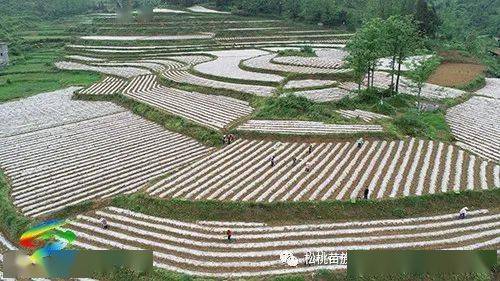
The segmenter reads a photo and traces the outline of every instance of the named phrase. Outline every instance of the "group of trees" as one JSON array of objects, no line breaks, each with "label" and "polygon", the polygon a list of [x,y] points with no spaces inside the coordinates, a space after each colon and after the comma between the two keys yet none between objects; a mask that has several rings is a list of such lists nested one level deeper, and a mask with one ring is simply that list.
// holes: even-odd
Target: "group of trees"
[{"label": "group of trees", "polygon": [[367,86],[372,88],[374,74],[379,59],[387,57],[391,58],[391,89],[398,92],[402,65],[404,60],[409,56],[414,53],[419,46],[421,39],[418,29],[418,25],[411,16],[392,16],[387,19],[375,18],[365,23],[364,26],[357,31],[353,39],[348,43],[347,48],[350,51],[347,60],[350,66],[353,70],[357,81],[360,87],[366,75],[367,79]]},{"label": "group of trees", "polygon": [[332,26],[345,26],[349,28],[355,28],[360,27],[363,22],[376,17],[386,19],[392,15],[412,15],[420,23],[419,27],[424,34],[434,35],[440,22],[439,22],[436,11],[428,4],[427,0],[216,0],[216,5],[222,9],[233,9],[234,12],[248,15],[265,14],[271,14],[283,16],[295,20],[299,20],[311,23],[321,23]]}]

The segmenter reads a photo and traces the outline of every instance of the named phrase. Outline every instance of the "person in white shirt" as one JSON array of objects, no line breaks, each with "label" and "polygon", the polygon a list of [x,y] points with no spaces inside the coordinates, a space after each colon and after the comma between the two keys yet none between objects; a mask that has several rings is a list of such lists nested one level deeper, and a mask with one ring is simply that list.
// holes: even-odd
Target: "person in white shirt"
[{"label": "person in white shirt", "polygon": [[466,207],[462,208],[459,212],[459,219],[465,219],[466,215],[467,215],[468,209],[469,208]]}]

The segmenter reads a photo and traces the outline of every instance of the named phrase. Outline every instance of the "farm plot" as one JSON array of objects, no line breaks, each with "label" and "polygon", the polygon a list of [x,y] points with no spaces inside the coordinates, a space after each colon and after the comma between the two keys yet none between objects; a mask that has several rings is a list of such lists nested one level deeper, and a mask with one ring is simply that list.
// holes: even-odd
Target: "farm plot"
[{"label": "farm plot", "polygon": [[391,117],[385,115],[379,114],[372,112],[365,111],[357,109],[355,110],[337,110],[336,112],[340,113],[344,118],[348,118],[349,119],[354,118],[354,119],[358,118],[364,121],[368,122],[372,121],[376,119],[391,118]]},{"label": "farm plot", "polygon": [[112,95],[118,93],[127,85],[127,81],[114,77],[106,77],[105,79],[100,82],[94,84],[87,88],[78,92],[81,94],[94,95]]},{"label": "farm plot", "polygon": [[104,59],[91,57],[76,55],[69,55],[65,57],[71,59],[72,59],[85,62],[102,62],[107,61]]},{"label": "farm plot", "polygon": [[283,88],[286,89],[294,89],[305,88],[320,87],[332,85],[336,83],[336,81],[328,80],[307,79],[305,80],[292,80],[287,83]]},{"label": "farm plot", "polygon": [[151,72],[145,69],[133,67],[118,67],[106,66],[92,66],[84,64],[72,62],[56,62],[55,65],[57,68],[65,70],[78,70],[99,72],[105,74],[117,76],[127,78],[131,78],[136,76],[143,75],[151,74]]},{"label": "farm plot", "polygon": [[271,54],[269,55],[265,55],[243,61],[243,65],[244,65],[250,68],[259,69],[278,72],[287,72],[307,74],[322,74],[324,73],[329,74],[336,73],[345,72],[348,70],[342,69],[334,69],[310,67],[298,66],[280,64],[276,64],[272,63],[272,59],[274,59],[278,54]]},{"label": "farm plot", "polygon": [[[425,83],[422,89],[422,97],[433,99],[456,98],[465,94],[464,91],[452,88],[444,87],[428,83]],[[391,83],[391,79],[389,74],[382,72],[376,71],[374,78],[374,84],[378,87],[385,88],[389,87]],[[419,90],[415,88],[410,80],[404,77],[401,77],[400,86],[400,92],[412,95],[417,95]]]},{"label": "farm plot", "polygon": [[[360,147],[354,142],[325,143],[313,144],[241,140],[173,174],[148,188],[150,194],[165,198],[183,198],[191,200],[206,200],[255,201],[260,202],[318,200],[348,200],[362,197],[365,188],[369,188],[369,198],[380,199],[465,190],[481,190],[500,186],[500,166],[471,154],[453,145],[437,142],[412,139],[406,141],[367,141]],[[274,155],[274,166],[271,160]]]},{"label": "farm plot", "polygon": [[500,100],[483,97],[473,97],[466,102],[451,108],[447,112],[446,119],[454,135],[459,141],[457,144],[477,154],[489,159],[500,162],[500,107]]},{"label": "farm plot", "polygon": [[336,69],[343,67],[345,57],[347,56],[347,52],[342,50],[336,49],[320,49],[315,51],[317,57],[306,57],[292,56],[276,57],[271,60],[273,63],[289,65],[311,67],[317,68]]},{"label": "farm plot", "polygon": [[[401,65],[401,70],[403,71],[407,71],[412,70],[406,65],[411,64],[420,63],[429,59],[432,58],[432,55],[422,55],[420,56],[412,56],[404,60],[402,64]],[[383,58],[378,60],[377,65],[377,69],[380,70],[392,70],[392,59],[390,58]],[[396,63],[396,70],[398,66]]]},{"label": "farm plot", "polygon": [[166,87],[159,85],[154,75],[138,76],[132,80],[124,91],[124,95],[190,120],[203,125],[217,130],[228,126],[235,121],[243,117],[252,113],[253,109],[247,102],[224,96],[208,95],[195,92],[189,92]]},{"label": "farm plot", "polygon": [[319,40],[323,40],[327,39],[329,40],[333,40],[337,43],[345,44],[349,38],[353,34],[300,34],[296,35],[280,35],[258,36],[252,36],[230,37],[216,37],[216,40],[221,41],[233,41],[256,40],[281,40],[285,39],[290,40],[309,39],[314,38]]},{"label": "farm plot", "polygon": [[28,216],[37,217],[90,199],[110,197],[114,195],[131,193],[136,191],[143,185],[152,179],[207,154],[209,150],[195,141],[182,135],[166,131],[160,126],[144,120],[128,112],[123,112],[106,116],[9,137],[0,138],[0,166],[11,181],[13,204]]},{"label": "farm plot", "polygon": [[280,82],[285,78],[277,75],[246,71],[239,67],[240,62],[243,60],[267,54],[269,52],[253,49],[242,50],[214,51],[207,53],[218,57],[215,60],[197,65],[193,68],[197,71],[202,73],[224,78],[230,78],[235,79],[256,81],[275,82]]},{"label": "farm plot", "polygon": [[130,67],[145,68],[150,70],[154,72],[161,72],[167,70],[164,65],[158,62],[154,62],[150,61],[149,62],[143,61],[139,62],[133,61],[134,62],[125,61],[123,62],[112,62],[94,63],[95,65],[100,66],[111,66],[124,67],[122,66]]},{"label": "farm plot", "polygon": [[[121,249],[153,249],[154,266],[175,272],[197,276],[221,278],[235,278],[311,272],[326,268],[331,270],[346,269],[346,265],[305,265],[306,253],[319,251],[345,253],[349,250],[370,249],[493,249],[499,245],[500,223],[500,214],[486,210],[473,210],[467,219],[458,220],[455,214],[442,214],[434,216],[389,220],[343,222],[328,222],[312,224],[271,226],[261,223],[215,222],[185,222],[153,216],[114,207],[110,207],[88,214],[80,215],[69,224],[69,228],[77,234],[78,238],[74,245],[81,248],[98,250],[114,248]],[[279,256],[284,252],[288,252],[298,258],[298,266],[291,267],[281,261]],[[236,243],[227,243],[222,235],[228,228],[233,230]],[[109,226],[107,230],[102,229],[99,218],[105,218]]]},{"label": "farm plot", "polygon": [[342,88],[333,87],[333,88],[320,89],[316,90],[312,90],[298,91],[293,93],[293,95],[300,96],[304,97],[308,99],[316,102],[320,102],[337,101],[341,99],[346,96],[350,95],[349,91]]},{"label": "farm plot", "polygon": [[107,35],[83,36],[79,38],[83,40],[100,41],[166,41],[183,40],[206,39],[211,39],[216,35],[213,33],[199,33],[201,34],[177,35],[168,35],[146,36],[105,36]]},{"label": "farm plot", "polygon": [[40,94],[16,101],[0,104],[0,120],[2,120],[2,126],[0,129],[0,137],[10,136],[34,131],[58,126],[64,124],[76,122],[116,113],[126,110],[109,102],[96,103],[71,100],[71,97],[74,92],[80,89],[79,87],[71,87],[62,90]]},{"label": "farm plot", "polygon": [[192,74],[185,70],[176,70],[174,71],[169,71],[162,74],[166,79],[179,83],[182,83],[200,86],[218,89],[224,89],[236,91],[245,93],[252,94],[259,96],[271,96],[276,89],[273,87],[234,83],[213,80],[197,76]]},{"label": "farm plot", "polygon": [[486,86],[479,90],[475,92],[475,94],[490,97],[497,99],[500,99],[500,78],[485,78],[486,80]]},{"label": "farm plot", "polygon": [[174,56],[168,57],[168,59],[181,62],[182,63],[189,65],[196,65],[213,60],[214,59],[208,56],[198,55],[186,55],[184,56]]},{"label": "farm plot", "polygon": [[309,134],[315,135],[338,134],[351,134],[360,133],[383,132],[383,128],[379,125],[347,125],[327,124],[320,122],[305,121],[285,120],[250,120],[236,129],[242,131],[267,133],[308,135]]}]

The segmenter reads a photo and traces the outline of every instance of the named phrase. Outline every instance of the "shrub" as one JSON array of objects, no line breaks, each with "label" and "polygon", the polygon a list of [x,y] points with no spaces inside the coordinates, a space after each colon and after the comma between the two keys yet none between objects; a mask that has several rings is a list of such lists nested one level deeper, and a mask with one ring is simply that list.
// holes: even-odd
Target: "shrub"
[{"label": "shrub", "polygon": [[427,131],[427,125],[423,122],[419,113],[413,110],[411,110],[399,116],[394,120],[394,124],[406,135],[413,136],[426,135]]}]

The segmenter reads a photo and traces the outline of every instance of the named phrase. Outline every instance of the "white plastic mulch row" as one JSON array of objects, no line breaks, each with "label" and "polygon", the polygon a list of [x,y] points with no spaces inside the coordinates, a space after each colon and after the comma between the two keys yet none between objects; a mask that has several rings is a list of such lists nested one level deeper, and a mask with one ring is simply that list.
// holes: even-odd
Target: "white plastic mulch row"
[{"label": "white plastic mulch row", "polygon": [[446,115],[446,119],[454,135],[463,147],[482,156],[500,163],[500,100],[484,97],[473,97],[465,102],[449,109]]},{"label": "white plastic mulch row", "polygon": [[358,118],[363,120],[364,121],[369,122],[375,119],[390,118],[392,118],[383,114],[379,114],[372,112],[365,111],[357,109],[355,110],[337,110],[337,112],[341,114],[344,117],[349,119],[352,118]]},{"label": "white plastic mulch row", "polygon": [[[475,249],[494,248],[498,243],[500,215],[486,210],[472,211],[468,219],[458,220],[456,214],[449,214],[409,219],[329,223],[322,223],[306,225],[288,225],[268,226],[264,224],[244,224],[218,221],[211,225],[173,220],[114,207],[109,207],[87,215],[79,215],[68,227],[78,235],[75,246],[87,249],[153,249],[154,266],[180,273],[204,277],[231,278],[252,277],[315,271],[322,268],[334,269],[345,269],[346,265],[305,265],[304,261],[307,251],[322,251],[340,254],[349,250],[365,249],[460,249],[465,247]],[[280,255],[284,252],[291,253],[299,259],[299,263],[295,268],[281,262]],[[233,229],[235,242],[227,243],[224,233],[227,228]],[[101,227],[100,218],[105,218],[109,226],[106,230]]]},{"label": "white plastic mulch row", "polygon": [[251,68],[267,70],[281,72],[287,72],[307,74],[330,74],[344,72],[349,71],[345,69],[333,69],[312,67],[298,66],[291,65],[277,64],[272,63],[272,59],[278,55],[276,54],[271,54],[269,55],[264,55],[254,58],[243,61],[243,65]]},{"label": "white plastic mulch row", "polygon": [[342,88],[334,87],[332,88],[321,89],[311,90],[307,90],[294,92],[293,95],[300,96],[304,97],[308,99],[316,102],[320,102],[337,101],[351,94],[351,92]]},{"label": "white plastic mulch row", "polygon": [[[149,46],[102,46],[80,45],[68,45],[67,47],[81,51],[84,51],[96,53],[136,53],[155,52],[159,55],[165,55],[164,51],[173,52],[179,52],[184,53],[192,51],[193,52],[199,53],[200,48],[203,48],[213,50],[214,46],[212,45],[202,45],[198,44],[196,45],[189,45]],[[291,47],[299,47],[308,46],[320,48],[344,48],[345,44],[339,44],[335,41],[327,40],[316,41],[283,40],[279,41],[260,41],[222,43],[218,43],[216,47],[225,48],[233,48],[236,46],[250,48],[255,48],[279,46],[283,46],[284,49],[288,49]]]},{"label": "white plastic mulch row", "polygon": [[99,66],[103,66],[130,67],[145,68],[153,72],[161,72],[166,70],[165,66],[162,64],[158,62],[154,61],[124,61],[122,62],[109,62],[95,63],[93,64]]},{"label": "white plastic mulch row", "polygon": [[[460,90],[452,88],[439,86],[433,84],[425,83],[422,89],[421,96],[426,98],[437,99],[452,98],[456,98],[465,94],[465,91]],[[418,95],[418,90],[408,78],[402,77],[401,78],[399,90],[400,92],[412,95]],[[380,87],[387,88],[391,83],[391,79],[389,74],[382,72],[379,71],[375,72],[374,85]]]},{"label": "white plastic mulch row", "polygon": [[275,82],[283,81],[284,77],[272,74],[268,74],[243,70],[239,66],[240,62],[243,60],[267,54],[269,52],[253,49],[245,49],[241,50],[215,51],[206,52],[217,57],[215,60],[197,65],[193,69],[202,73],[224,78],[230,78],[235,79],[256,81]]},{"label": "white plastic mulch row", "polygon": [[[422,55],[420,56],[412,56],[405,59],[401,65],[401,70],[404,71],[409,71],[411,66],[420,64],[420,63],[429,59],[432,58],[432,55]],[[390,58],[383,58],[378,61],[377,65],[377,69],[380,70],[392,70],[392,59]],[[396,63],[395,67],[397,70],[398,66],[397,63]]]},{"label": "white plastic mulch row", "polygon": [[306,57],[292,56],[276,57],[272,59],[273,64],[274,63],[299,66],[336,69],[341,68],[344,64],[344,60],[347,55],[347,52],[339,49],[319,49],[315,50],[317,57]]},{"label": "white plastic mulch row", "polygon": [[108,76],[103,80],[99,82],[94,84],[87,88],[79,92],[80,94],[97,95],[110,95],[118,93],[127,85],[127,81],[114,77],[110,77]]},{"label": "white plastic mulch row", "polygon": [[276,89],[274,87],[245,84],[233,83],[226,82],[208,79],[194,75],[185,70],[178,70],[174,71],[169,71],[162,74],[166,79],[171,80],[178,83],[182,83],[213,88],[220,89],[224,89],[236,91],[261,96],[271,96]]},{"label": "white plastic mulch row", "polygon": [[155,13],[168,13],[181,14],[188,13],[187,11],[179,10],[170,9],[164,8],[154,8],[153,11]]},{"label": "white plastic mulch row", "polygon": [[65,57],[67,58],[81,61],[88,62],[102,62],[107,61],[104,59],[91,57],[76,55],[69,55]]},{"label": "white plastic mulch row", "polygon": [[349,125],[327,124],[320,122],[288,120],[250,120],[236,129],[242,131],[287,134],[317,134],[321,135],[326,134],[351,134],[358,133],[379,132],[383,132],[383,128],[379,125]]},{"label": "white plastic mulch row", "polygon": [[70,87],[66,89],[40,94],[13,102],[9,102],[0,104],[0,120],[2,120],[2,125],[0,128],[0,137],[4,137],[44,129],[94,118],[124,111],[125,109],[109,102],[103,102],[97,103],[71,100],[71,97],[74,92],[80,89],[79,87]]},{"label": "white plastic mulch row", "polygon": [[335,40],[336,43],[341,43],[343,44],[347,42],[349,37],[353,34],[301,34],[297,35],[279,35],[257,36],[253,36],[231,37],[217,37],[216,39],[220,41],[230,41],[253,40],[259,40],[266,39],[271,40],[288,39],[297,40],[303,38],[316,38],[320,40],[323,39]]},{"label": "white plastic mulch row", "polygon": [[111,36],[105,35],[83,36],[79,38],[83,40],[104,41],[166,41],[183,40],[206,39],[211,39],[216,35],[213,33],[199,33],[201,34],[177,35],[168,35],[146,36]]},{"label": "white plastic mulch row", "polygon": [[56,62],[55,65],[57,68],[65,70],[78,70],[99,72],[105,74],[117,76],[127,78],[131,78],[136,76],[143,75],[151,74],[151,72],[145,69],[135,67],[109,66],[94,66],[73,62]]},{"label": "white plastic mulch row", "polygon": [[[354,142],[326,143],[317,144],[295,143],[279,143],[260,141],[241,140],[173,174],[148,188],[150,194],[162,197],[196,200],[208,200],[255,201],[259,202],[317,200],[348,200],[361,197],[365,189],[369,188],[369,198],[380,199],[465,190],[480,190],[500,187],[500,167],[492,162],[475,156],[455,146],[437,142],[414,139],[406,141],[382,141],[366,142],[360,147]],[[270,161],[274,155],[274,167]]]},{"label": "white plastic mulch row", "polygon": [[132,98],[169,112],[208,127],[216,129],[220,129],[228,126],[235,121],[252,113],[253,110],[247,102],[223,96],[201,94],[196,92],[189,92],[162,86],[158,84],[154,75],[138,76],[132,80],[124,91],[125,95]]},{"label": "white plastic mulch row", "polygon": [[500,78],[485,78],[486,82],[486,86],[481,89],[475,92],[475,94],[490,97],[497,99],[500,99]]},{"label": "white plastic mulch row", "polygon": [[168,59],[181,62],[182,63],[189,65],[195,65],[199,64],[213,60],[214,59],[208,56],[198,55],[186,55],[184,56],[172,56],[168,57]]},{"label": "white plastic mulch row", "polygon": [[35,217],[92,199],[109,197],[115,195],[132,193],[152,179],[207,154],[209,150],[195,141],[180,134],[165,131],[162,127],[127,112],[124,112],[106,116],[9,137],[0,138],[0,167],[11,180],[13,204],[25,215]]},{"label": "white plastic mulch row", "polygon": [[188,8],[186,8],[192,12],[201,13],[209,13],[226,14],[230,14],[230,12],[219,11],[211,9],[206,8],[202,6],[196,5],[194,6]]},{"label": "white plastic mulch row", "polygon": [[286,89],[297,89],[304,88],[321,87],[335,84],[336,82],[337,81],[329,80],[308,79],[304,79],[306,80],[292,80],[285,84],[283,88]]}]

